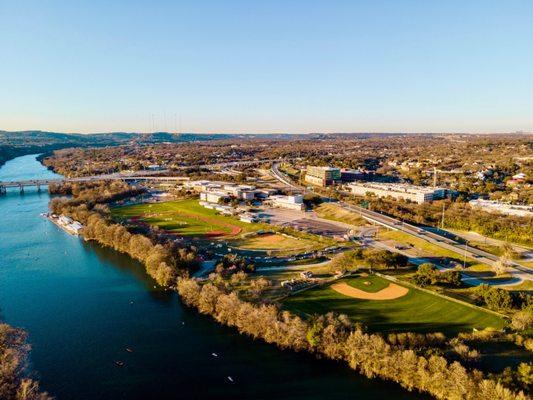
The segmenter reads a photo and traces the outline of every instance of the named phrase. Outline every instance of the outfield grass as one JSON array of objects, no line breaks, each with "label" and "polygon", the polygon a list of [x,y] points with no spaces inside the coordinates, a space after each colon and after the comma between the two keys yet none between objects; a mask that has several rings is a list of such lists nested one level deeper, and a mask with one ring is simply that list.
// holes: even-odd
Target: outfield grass
[{"label": "outfield grass", "polygon": [[171,232],[184,236],[230,236],[243,233],[256,231],[265,227],[263,224],[251,224],[243,222],[235,218],[217,214],[214,210],[207,209],[201,206],[196,199],[188,199],[186,200],[172,201],[157,203],[147,203],[128,206],[115,207],[111,210],[114,217],[121,219],[136,219],[147,224],[154,225]]},{"label": "outfield grass", "polygon": [[[490,326],[498,329],[504,327],[504,320],[496,315],[469,307],[410,287],[408,294],[397,299],[380,301],[374,300],[362,300],[345,296],[333,290],[328,285],[306,291],[285,300],[284,307],[292,311],[305,315],[324,314],[330,311],[346,314],[355,322],[361,322],[368,327],[370,331],[383,332],[408,331],[419,332],[442,332],[448,335],[455,335],[460,332],[470,331],[474,328],[484,328]],[[357,277],[344,279],[347,283],[360,289],[370,291],[369,287],[364,286],[363,282],[371,277]],[[372,281],[385,286],[389,284],[387,280],[373,276]]]},{"label": "outfield grass", "polygon": [[303,251],[317,248],[316,243],[310,240],[293,237],[274,233],[275,234],[268,234],[251,236],[233,241],[231,245],[248,250],[276,250],[280,251],[295,250]]},{"label": "outfield grass", "polygon": [[[378,292],[383,289],[389,286],[390,282],[384,279],[378,277],[374,275],[369,275],[369,276],[356,279],[350,279],[344,280],[348,285],[361,290],[372,293]],[[370,285],[364,284],[369,281]]]}]

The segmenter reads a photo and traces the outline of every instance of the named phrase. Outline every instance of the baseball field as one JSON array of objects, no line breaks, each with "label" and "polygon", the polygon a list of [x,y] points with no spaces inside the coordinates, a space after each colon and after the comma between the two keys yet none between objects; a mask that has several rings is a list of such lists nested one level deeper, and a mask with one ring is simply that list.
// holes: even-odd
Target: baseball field
[{"label": "baseball field", "polygon": [[287,298],[284,302],[284,307],[297,313],[309,316],[315,314],[322,314],[332,311],[348,315],[354,322],[360,321],[367,326],[370,331],[389,332],[405,331],[422,332],[442,332],[448,335],[455,335],[460,332],[471,331],[474,327],[479,329],[487,327],[502,328],[505,320],[496,315],[442,298],[420,290],[389,282],[388,280],[372,275],[342,279],[333,284],[315,288]]}]

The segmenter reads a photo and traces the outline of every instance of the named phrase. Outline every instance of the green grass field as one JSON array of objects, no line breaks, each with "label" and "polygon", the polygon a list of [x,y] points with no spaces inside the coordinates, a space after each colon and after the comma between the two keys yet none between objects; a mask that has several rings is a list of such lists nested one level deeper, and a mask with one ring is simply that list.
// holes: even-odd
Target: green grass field
[{"label": "green grass field", "polygon": [[[287,298],[284,302],[284,308],[305,315],[324,314],[330,311],[346,314],[355,322],[359,321],[368,327],[370,331],[381,332],[409,331],[418,332],[442,332],[447,335],[455,335],[460,332],[470,331],[474,328],[484,328],[490,326],[498,329],[504,327],[504,320],[496,315],[469,307],[410,287],[408,294],[395,300],[364,300],[348,297],[336,292],[327,286],[306,291],[292,297]],[[378,277],[366,277],[346,278],[345,282],[362,290],[373,291],[362,283],[370,279],[374,285],[385,287],[390,283],[386,280]]]},{"label": "green grass field", "polygon": [[181,200],[157,203],[149,203],[118,207],[112,208],[112,215],[118,219],[131,219],[152,225],[155,225],[161,228],[183,236],[205,236],[209,237],[224,236],[233,236],[243,233],[256,231],[265,227],[261,224],[249,224],[232,217],[218,215],[216,211],[204,208],[200,205],[196,199]]},{"label": "green grass field", "polygon": [[[379,237],[382,239],[389,239],[402,244],[408,244],[432,256],[441,257],[452,259],[461,264],[463,261],[463,255],[448,249],[446,249],[434,244],[400,231],[386,231],[380,233]],[[471,258],[466,259],[467,268],[477,272],[484,271],[492,271],[491,267],[476,260]]]},{"label": "green grass field", "polygon": [[314,209],[314,210],[318,217],[331,220],[345,223],[350,224],[356,226],[364,226],[369,223],[361,217],[361,216],[354,212],[349,211],[342,208],[338,205],[334,203],[323,203]]},{"label": "green grass field", "polygon": [[318,247],[318,248],[325,247],[322,245],[317,246],[315,242],[307,239],[302,239],[294,237],[281,235],[282,234],[269,233],[269,234],[249,236],[249,237],[239,239],[235,239],[231,244],[242,249],[253,250],[275,250],[281,252],[291,250],[299,251],[312,250]]},{"label": "green grass field", "polygon": [[[356,279],[350,279],[344,280],[348,285],[364,291],[373,293],[378,292],[388,286],[390,282],[384,279],[378,277],[374,275],[369,275],[369,276]],[[365,284],[368,281],[370,285]]]}]

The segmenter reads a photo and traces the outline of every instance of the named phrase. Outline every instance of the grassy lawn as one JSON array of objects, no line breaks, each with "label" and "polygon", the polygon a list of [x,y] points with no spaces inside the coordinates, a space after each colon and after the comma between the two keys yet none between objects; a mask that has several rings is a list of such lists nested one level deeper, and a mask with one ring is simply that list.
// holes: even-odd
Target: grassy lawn
[{"label": "grassy lawn", "polygon": [[[285,300],[284,307],[290,310],[304,315],[321,314],[333,311],[348,315],[354,321],[359,321],[368,326],[370,331],[388,332],[399,331],[432,332],[440,331],[448,335],[455,335],[460,332],[470,331],[474,328],[484,328],[490,326],[496,328],[504,327],[504,320],[498,316],[465,306],[416,289],[409,288],[409,294],[394,300],[361,300],[342,295],[333,290],[328,285],[306,291]],[[371,277],[357,277],[344,279],[347,283],[363,290],[371,290],[362,283]],[[389,282],[381,278],[373,277],[372,282],[387,286]]]},{"label": "grassy lawn", "polygon": [[[461,264],[462,264],[464,255],[428,242],[424,240],[399,231],[387,231],[379,233],[380,239],[391,240],[404,244],[409,244],[414,247],[427,253],[431,256],[442,257],[452,259]],[[479,262],[476,260],[468,257],[466,260],[467,269],[470,270],[479,272],[484,271],[492,271],[490,266]]]},{"label": "grassy lawn", "polygon": [[512,286],[507,287],[507,289],[515,291],[533,291],[533,281],[529,280],[524,280],[522,283]]},{"label": "grassy lawn", "polygon": [[234,236],[238,234],[256,231],[266,227],[261,224],[251,224],[240,221],[236,218],[220,215],[214,210],[207,209],[199,205],[198,200],[193,199],[156,203],[148,203],[112,208],[112,215],[118,219],[138,219],[138,221],[157,226],[161,228],[183,236]]},{"label": "grassy lawn", "polygon": [[279,234],[264,234],[262,235],[257,235],[235,240],[231,244],[242,249],[253,250],[277,250],[281,251],[292,250],[311,250],[317,247],[314,242],[309,240],[296,238],[297,237],[286,236]]},{"label": "grassy lawn", "polygon": [[524,266],[528,268],[529,268],[533,269],[533,261],[524,261],[518,260],[519,263]]},{"label": "grassy lawn", "polygon": [[357,213],[346,210],[333,203],[323,203],[314,209],[314,210],[318,217],[345,223],[350,224],[356,226],[363,226],[369,223],[357,214]]},{"label": "grassy lawn", "polygon": [[[374,275],[368,275],[370,276],[353,279],[348,279],[344,281],[351,286],[364,291],[373,293],[378,292],[388,286],[390,282]],[[368,282],[371,284],[364,284]]]}]

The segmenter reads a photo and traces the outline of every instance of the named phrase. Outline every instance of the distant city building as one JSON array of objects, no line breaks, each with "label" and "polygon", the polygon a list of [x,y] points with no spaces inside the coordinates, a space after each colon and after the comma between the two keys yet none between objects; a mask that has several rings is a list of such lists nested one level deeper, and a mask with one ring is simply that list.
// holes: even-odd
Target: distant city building
[{"label": "distant city building", "polygon": [[152,164],[147,166],[147,169],[153,171],[163,170],[164,168],[164,166],[157,164]]},{"label": "distant city building", "polygon": [[476,207],[488,212],[495,212],[503,214],[512,215],[523,217],[529,217],[533,216],[533,205],[515,205],[491,200],[475,199],[477,200],[472,200],[468,203],[473,207]]},{"label": "distant city building", "polygon": [[323,187],[331,185],[336,182],[341,180],[341,172],[339,168],[332,167],[314,166],[307,166],[305,178],[305,181],[314,185]]},{"label": "distant city building", "polygon": [[365,175],[363,171],[359,170],[349,169],[341,169],[340,174],[342,182],[354,182],[354,181],[363,179],[364,175]]},{"label": "distant city building", "polygon": [[388,196],[399,199],[409,200],[418,203],[422,203],[444,198],[446,195],[446,189],[442,188],[438,188],[418,186],[408,184],[394,183],[387,183],[370,182],[366,183],[353,183],[349,184],[352,193],[360,196],[364,196],[368,193],[371,193],[379,197],[388,197]]}]

